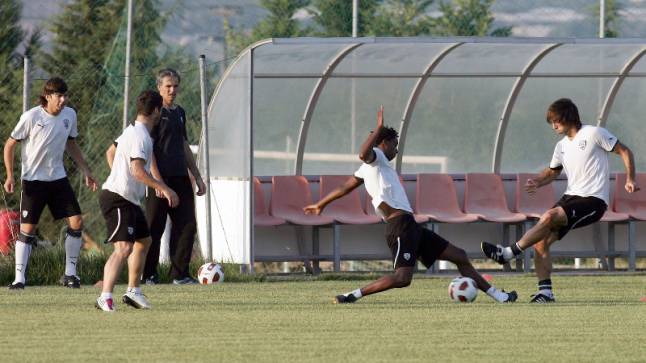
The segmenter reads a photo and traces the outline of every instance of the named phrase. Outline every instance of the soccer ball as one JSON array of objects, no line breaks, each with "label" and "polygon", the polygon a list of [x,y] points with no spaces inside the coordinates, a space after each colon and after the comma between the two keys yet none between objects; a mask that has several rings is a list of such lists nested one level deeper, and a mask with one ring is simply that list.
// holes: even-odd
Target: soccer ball
[{"label": "soccer ball", "polygon": [[451,299],[456,302],[473,302],[476,298],[478,293],[478,289],[474,280],[468,277],[461,276],[452,280],[448,287],[448,292]]},{"label": "soccer ball", "polygon": [[224,273],[220,264],[212,262],[207,263],[199,267],[197,274],[198,279],[200,284],[216,284],[224,281]]}]

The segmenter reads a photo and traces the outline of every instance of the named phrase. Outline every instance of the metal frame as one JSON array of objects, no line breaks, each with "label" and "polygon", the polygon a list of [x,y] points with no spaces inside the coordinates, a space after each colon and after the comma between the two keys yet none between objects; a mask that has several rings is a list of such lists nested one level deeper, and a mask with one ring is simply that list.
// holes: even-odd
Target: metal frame
[{"label": "metal frame", "polygon": [[449,53],[464,43],[460,42],[448,46],[441,51],[435,57],[426,67],[424,72],[420,77],[413,88],[409,97],[409,99],[405,107],[401,122],[400,124],[399,151],[396,157],[396,171],[400,174],[405,145],[407,132],[410,119],[416,105],[418,99],[428,79],[432,72]]},{"label": "metal frame", "polygon": [[564,43],[557,43],[555,44],[551,44],[545,47],[534,56],[525,67],[519,78],[517,79],[512,88],[505,104],[498,126],[494,147],[494,151],[492,165],[492,173],[499,173],[505,135],[509,119],[517,98],[531,72],[542,59],[553,50]]},{"label": "metal frame", "polygon": [[302,118],[297,147],[297,153],[294,174],[297,175],[301,175],[304,150],[307,138],[312,116],[321,93],[325,85],[331,74],[339,63],[350,53],[355,49],[364,43],[355,43],[343,48],[333,59],[327,66],[313,90],[307,104]]}]

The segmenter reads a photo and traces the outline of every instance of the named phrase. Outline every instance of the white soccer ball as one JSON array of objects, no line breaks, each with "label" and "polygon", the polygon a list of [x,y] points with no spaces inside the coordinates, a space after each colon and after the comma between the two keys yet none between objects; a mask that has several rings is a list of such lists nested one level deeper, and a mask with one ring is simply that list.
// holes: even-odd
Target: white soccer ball
[{"label": "white soccer ball", "polygon": [[448,287],[449,296],[453,301],[458,302],[466,303],[467,302],[473,302],[476,298],[478,293],[478,289],[474,280],[468,277],[461,276],[452,280]]},{"label": "white soccer ball", "polygon": [[198,279],[200,284],[215,284],[220,283],[224,281],[224,273],[221,265],[213,262],[208,262],[199,267],[197,274]]}]

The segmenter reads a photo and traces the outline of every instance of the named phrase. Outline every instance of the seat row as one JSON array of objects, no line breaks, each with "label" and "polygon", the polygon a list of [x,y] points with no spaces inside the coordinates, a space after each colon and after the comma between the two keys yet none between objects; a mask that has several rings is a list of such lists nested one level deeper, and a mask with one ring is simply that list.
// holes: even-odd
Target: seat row
[{"label": "seat row", "polygon": [[[502,244],[509,245],[510,226],[515,226],[516,239],[520,238],[523,232],[539,219],[541,215],[555,204],[556,196],[552,184],[539,188],[533,196],[524,192],[524,182],[536,174],[517,174],[515,193],[515,211],[509,210],[502,178],[498,174],[484,173],[470,173],[465,175],[464,198],[463,209],[460,205],[453,178],[447,174],[417,174],[414,206],[415,220],[435,230],[440,223],[467,223],[484,222],[497,223],[502,226]],[[270,201],[267,209],[261,181],[254,177],[255,206],[254,225],[259,227],[276,226],[287,224],[312,227],[312,238],[313,244],[312,259],[318,266],[318,228],[323,227],[333,227],[333,251],[334,271],[340,270],[340,225],[362,225],[383,223],[375,214],[369,195],[365,194],[363,204],[360,192],[366,193],[363,188],[357,188],[347,195],[329,204],[321,215],[304,215],[302,208],[313,202],[310,184],[305,176],[273,176]],[[618,256],[614,249],[614,228],[616,224],[628,224],[628,251],[629,269],[634,270],[636,255],[634,221],[646,221],[646,191],[629,194],[624,190],[625,174],[617,174],[615,179],[614,194],[610,207],[603,217],[601,222],[608,222],[608,251],[598,251],[600,259],[608,255],[607,268],[614,269],[614,257]],[[319,199],[348,180],[348,175],[321,175],[319,181]],[[529,270],[531,251],[527,251],[522,261],[516,261],[516,268]],[[646,174],[637,174],[637,185],[646,186]]]}]

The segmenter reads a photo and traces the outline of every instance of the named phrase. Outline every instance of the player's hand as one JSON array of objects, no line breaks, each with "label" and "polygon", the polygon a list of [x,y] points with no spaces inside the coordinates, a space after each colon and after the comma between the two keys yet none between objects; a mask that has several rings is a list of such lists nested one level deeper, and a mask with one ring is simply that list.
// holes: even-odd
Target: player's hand
[{"label": "player's hand", "polygon": [[14,191],[15,184],[13,178],[7,178],[7,179],[4,184],[4,188],[7,193],[13,193]]},{"label": "player's hand", "polygon": [[526,192],[531,195],[535,193],[538,187],[537,183],[532,179],[527,179],[527,180],[524,187]]},{"label": "player's hand", "polygon": [[625,184],[625,190],[629,193],[631,193],[639,191],[640,189],[635,182],[631,180],[627,180]]},{"label": "player's hand", "polygon": [[202,179],[203,178],[196,178],[195,181],[196,181],[196,185],[198,189],[196,193],[197,196],[201,196],[205,194],[206,192],[206,188],[205,184]]},{"label": "player's hand", "polygon": [[90,188],[93,192],[97,190],[97,183],[95,179],[91,173],[89,173],[85,175],[85,182],[86,186]]},{"label": "player's hand", "polygon": [[179,205],[179,198],[177,194],[171,189],[167,187],[164,189],[162,189],[162,193],[164,198],[167,199],[171,208],[174,208]]},{"label": "player's hand", "polygon": [[384,109],[383,105],[380,105],[380,106],[377,113],[377,129],[380,129],[382,126],[383,128],[384,122],[383,115]]},{"label": "player's hand", "polygon": [[164,194],[162,190],[160,189],[155,189],[155,196],[159,198],[164,198]]},{"label": "player's hand", "polygon": [[313,204],[304,207],[303,210],[306,215],[321,215],[319,214],[323,211],[322,210],[317,204]]}]

